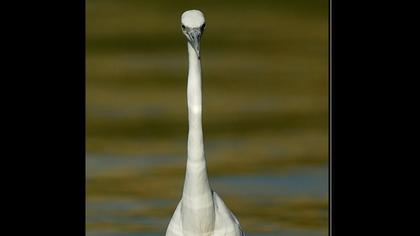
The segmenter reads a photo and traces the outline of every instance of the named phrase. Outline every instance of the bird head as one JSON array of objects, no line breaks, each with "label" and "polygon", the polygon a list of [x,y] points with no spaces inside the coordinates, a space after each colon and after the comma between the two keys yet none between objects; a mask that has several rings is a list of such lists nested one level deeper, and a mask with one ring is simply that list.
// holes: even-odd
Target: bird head
[{"label": "bird head", "polygon": [[183,34],[185,35],[189,43],[194,49],[199,59],[200,57],[200,40],[205,28],[205,20],[204,16],[202,12],[198,10],[188,10],[183,13],[181,17],[181,26]]}]

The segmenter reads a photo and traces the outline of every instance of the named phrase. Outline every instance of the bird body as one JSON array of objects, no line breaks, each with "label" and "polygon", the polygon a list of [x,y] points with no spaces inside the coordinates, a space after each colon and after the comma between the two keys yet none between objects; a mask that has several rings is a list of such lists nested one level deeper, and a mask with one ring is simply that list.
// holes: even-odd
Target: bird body
[{"label": "bird body", "polygon": [[200,40],[205,27],[205,22],[203,14],[197,10],[191,10],[183,13],[181,21],[183,33],[187,37],[188,41],[189,69],[188,73],[187,96],[189,126],[188,139],[188,154],[185,179],[182,197],[178,204],[169,224],[165,236],[243,236],[244,234],[237,219],[227,207],[223,201],[210,187],[208,178],[203,144],[202,121],[201,69],[200,54]]}]

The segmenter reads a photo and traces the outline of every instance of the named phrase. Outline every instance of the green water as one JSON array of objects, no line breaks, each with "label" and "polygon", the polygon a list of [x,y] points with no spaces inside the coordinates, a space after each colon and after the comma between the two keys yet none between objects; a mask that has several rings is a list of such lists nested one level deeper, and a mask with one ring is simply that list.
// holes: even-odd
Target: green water
[{"label": "green water", "polygon": [[327,186],[328,124],[328,1],[303,0],[289,1],[177,1],[87,0],[86,62],[87,74],[87,130],[86,134],[87,156],[87,236],[163,235],[181,194],[185,168],[187,132],[188,127],[186,102],[187,64],[186,41],[180,30],[180,16],[184,10],[197,8],[205,12],[206,28],[201,44],[203,79],[203,124],[206,153],[211,184],[239,219],[247,235],[327,235],[328,190]]}]

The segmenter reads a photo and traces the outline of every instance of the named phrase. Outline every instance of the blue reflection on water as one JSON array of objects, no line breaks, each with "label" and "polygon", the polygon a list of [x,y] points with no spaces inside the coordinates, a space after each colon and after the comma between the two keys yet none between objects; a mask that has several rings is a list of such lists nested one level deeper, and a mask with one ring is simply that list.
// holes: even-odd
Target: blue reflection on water
[{"label": "blue reflection on water", "polygon": [[327,167],[307,167],[290,170],[286,172],[257,174],[253,174],[229,176],[215,177],[211,179],[214,188],[219,192],[223,194],[243,194],[261,196],[283,196],[287,197],[294,196],[325,197],[328,195],[328,171]]},{"label": "blue reflection on water", "polygon": [[[328,171],[327,167],[300,167],[285,171],[247,174],[231,176],[215,176],[210,178],[212,186],[220,195],[231,195],[253,197],[263,202],[273,197],[301,197],[326,198],[328,194]],[[92,229],[86,232],[86,236],[145,236],[164,235],[164,232],[171,216],[164,217],[140,215],[136,214],[124,214],[128,212],[143,209],[156,209],[169,207],[177,205],[177,201],[171,201],[160,199],[149,200],[143,199],[124,199],[107,199],[91,201],[87,201],[87,209],[90,213],[86,217],[86,222],[91,223],[114,224],[123,226],[126,225],[147,225],[156,230],[147,230],[152,232],[116,232],[117,229],[110,230],[104,229]],[[138,169],[145,168],[151,168],[185,160],[182,158],[177,158],[161,156],[151,157],[125,157],[103,156],[89,156],[86,161],[87,163],[87,177],[93,177],[105,172],[115,171],[121,168],[126,169],[129,167]],[[329,233],[320,230],[300,229],[286,227],[274,232],[247,232],[247,235],[266,236],[280,235],[287,236],[324,236]],[[153,232],[159,230],[159,232]]]}]

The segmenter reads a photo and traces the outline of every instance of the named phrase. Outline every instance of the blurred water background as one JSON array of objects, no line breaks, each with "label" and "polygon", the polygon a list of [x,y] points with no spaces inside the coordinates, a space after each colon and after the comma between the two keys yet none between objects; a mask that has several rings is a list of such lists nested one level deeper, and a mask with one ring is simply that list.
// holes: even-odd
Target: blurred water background
[{"label": "blurred water background", "polygon": [[180,15],[187,9],[201,9],[206,16],[206,29],[201,43],[203,79],[203,123],[205,148],[211,185],[238,217],[247,235],[315,236],[328,235],[328,0],[197,1],[127,0],[86,0],[87,19],[86,44],[87,92],[86,171],[87,179],[86,214],[87,236],[99,236],[164,235],[166,227],[181,196],[185,171],[188,125],[187,121],[186,90],[188,62],[186,40],[180,29]]}]

